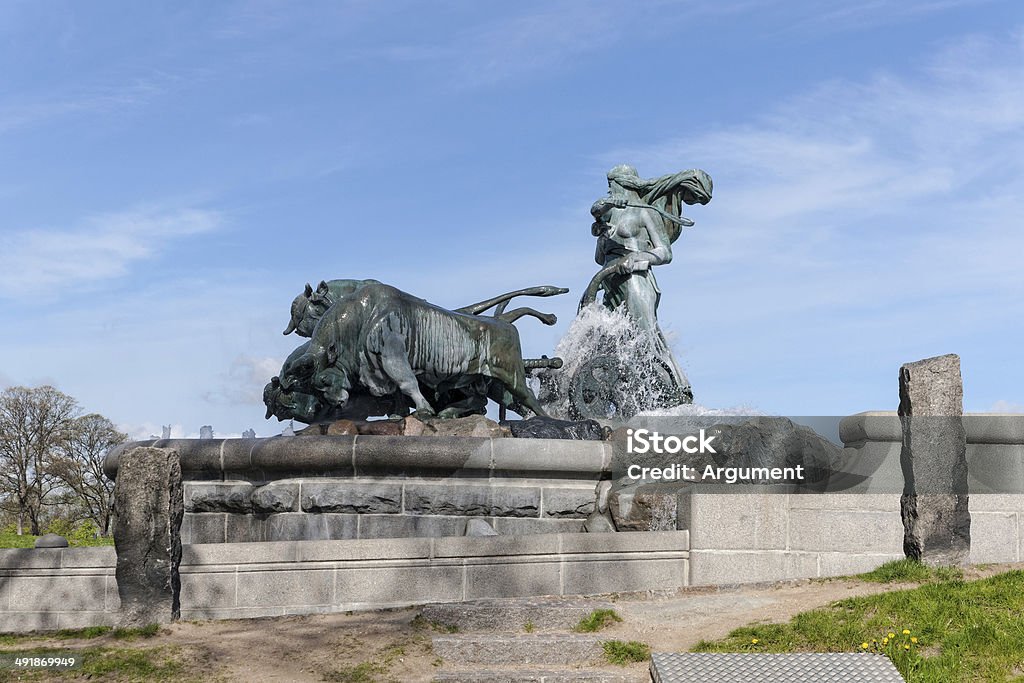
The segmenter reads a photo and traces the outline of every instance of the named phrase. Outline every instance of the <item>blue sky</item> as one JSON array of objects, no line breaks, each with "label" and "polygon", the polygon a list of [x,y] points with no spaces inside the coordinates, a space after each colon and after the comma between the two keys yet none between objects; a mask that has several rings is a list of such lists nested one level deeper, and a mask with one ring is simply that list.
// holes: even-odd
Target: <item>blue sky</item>
[{"label": "blue sky", "polygon": [[701,404],[714,407],[745,405],[778,414],[835,415],[895,407],[899,364],[941,353],[961,354],[967,410],[1022,409],[1024,306],[1024,6],[1016,0],[616,2],[43,2],[0,1],[0,301],[0,385],[52,383],[138,437],[173,423],[176,434],[194,434],[206,423],[219,434],[278,433],[281,424],[262,420],[261,388],[299,339],[282,336],[290,301],[308,280],[371,276],[452,308],[509,289],[544,283],[568,286],[572,294],[542,302],[562,318],[554,329],[526,319],[520,324],[526,355],[550,353],[571,319],[579,293],[595,270],[588,206],[606,190],[604,174],[615,163],[632,163],[645,177],[701,166],[715,179],[715,200],[687,211],[698,223],[675,243],[675,261],[656,271],[664,294],[660,315]]}]

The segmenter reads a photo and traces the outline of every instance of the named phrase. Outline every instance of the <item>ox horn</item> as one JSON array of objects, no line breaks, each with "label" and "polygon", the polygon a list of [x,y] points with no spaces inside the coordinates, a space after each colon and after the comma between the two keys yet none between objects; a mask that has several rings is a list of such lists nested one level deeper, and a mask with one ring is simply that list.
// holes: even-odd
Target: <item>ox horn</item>
[{"label": "ox horn", "polygon": [[294,321],[295,320],[291,320],[286,328],[282,334],[286,335],[290,334],[296,330],[296,325]]}]

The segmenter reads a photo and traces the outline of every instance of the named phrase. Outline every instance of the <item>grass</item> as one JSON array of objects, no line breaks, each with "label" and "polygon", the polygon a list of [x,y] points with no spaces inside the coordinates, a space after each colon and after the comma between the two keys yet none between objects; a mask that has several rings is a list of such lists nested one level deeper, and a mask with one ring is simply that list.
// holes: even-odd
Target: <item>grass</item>
[{"label": "grass", "polygon": [[618,622],[622,622],[622,618],[612,609],[596,609],[578,623],[572,630],[582,633],[590,633],[599,631]]},{"label": "grass", "polygon": [[892,563],[870,574],[878,581],[905,581],[911,575],[926,583],[916,588],[842,600],[826,607],[799,614],[786,624],[753,625],[734,630],[725,640],[699,642],[694,652],[878,652],[887,655],[908,682],[947,683],[966,681],[999,681],[1022,680],[1024,668],[1024,571],[1014,571],[967,583],[954,573]]},{"label": "grass", "polygon": [[[402,644],[393,644],[377,652],[377,659],[335,669],[324,674],[323,680],[335,683],[378,683],[382,681],[392,681],[388,674],[396,658],[405,657],[406,651]],[[440,666],[439,661],[435,661],[434,666]]]},{"label": "grass", "polygon": [[427,630],[444,633],[457,633],[460,628],[456,625],[443,623],[426,619],[422,614],[417,614],[413,619],[410,624],[414,629],[421,630]]},{"label": "grass", "polygon": [[[74,650],[74,654],[81,658],[82,664],[79,668],[60,673],[51,671],[19,672],[12,670],[0,670],[0,682],[13,681],[50,680],[53,676],[66,677],[77,680],[90,679],[129,681],[178,682],[198,679],[188,677],[183,655],[178,648],[166,646],[146,649],[95,647]],[[51,654],[56,651],[52,648],[35,648],[17,651],[19,655]]]},{"label": "grass", "polygon": [[110,634],[114,639],[130,641],[140,638],[150,638],[159,634],[161,627],[157,624],[149,624],[149,625],[137,628],[115,628],[108,626],[94,626],[77,629],[63,629],[51,632],[39,632],[20,634],[0,634],[0,645],[16,645],[37,640],[86,640],[98,638]]},{"label": "grass", "polygon": [[[0,549],[21,548],[33,548],[36,540],[38,536],[28,534],[24,534],[20,536],[15,533],[6,531],[0,531]],[[94,538],[69,538],[69,546],[74,547],[111,546],[114,544],[112,537],[96,537]]]},{"label": "grass", "polygon": [[650,649],[648,645],[637,641],[633,641],[625,642],[616,640],[602,642],[605,658],[609,663],[617,665],[625,665],[633,663],[646,661],[650,656]]},{"label": "grass", "polygon": [[886,583],[900,582],[905,583],[921,583],[951,581],[962,579],[964,574],[961,569],[956,567],[940,567],[934,568],[917,561],[906,558],[887,563],[870,572],[859,575],[855,578],[869,582]]}]

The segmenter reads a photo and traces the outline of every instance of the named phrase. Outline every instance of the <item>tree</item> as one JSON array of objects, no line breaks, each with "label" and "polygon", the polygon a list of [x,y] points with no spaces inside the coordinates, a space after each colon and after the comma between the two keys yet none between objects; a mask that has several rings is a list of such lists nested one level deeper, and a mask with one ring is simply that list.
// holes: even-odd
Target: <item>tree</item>
[{"label": "tree", "polygon": [[63,484],[55,475],[52,466],[62,447],[68,442],[79,408],[76,400],[51,386],[32,388],[18,386],[5,389],[0,395],[0,490],[6,497],[6,504],[14,509],[17,519],[18,535],[22,534],[27,519],[32,535],[39,535],[43,507],[52,493]]},{"label": "tree", "polygon": [[100,414],[89,414],[73,419],[67,440],[58,448],[59,454],[51,464],[51,472],[70,489],[68,498],[81,508],[85,515],[95,523],[102,533],[106,531],[110,517],[110,498],[114,483],[103,475],[102,466],[105,455],[112,448],[128,440],[128,436],[120,432],[110,420]]}]

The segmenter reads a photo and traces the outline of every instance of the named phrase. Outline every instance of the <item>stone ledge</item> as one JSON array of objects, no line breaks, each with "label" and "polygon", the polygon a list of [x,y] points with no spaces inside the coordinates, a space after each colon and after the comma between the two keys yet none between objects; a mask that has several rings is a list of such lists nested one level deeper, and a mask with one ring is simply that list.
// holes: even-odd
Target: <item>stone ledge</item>
[{"label": "stone ledge", "polygon": [[[964,413],[963,420],[968,444],[1024,444],[1024,415],[1008,413]],[[839,434],[842,441],[848,445],[869,441],[902,442],[902,426],[896,411],[867,411],[843,418],[840,423]]]},{"label": "stone ledge", "polygon": [[179,453],[183,473],[188,481],[214,478],[243,478],[246,472],[262,472],[268,479],[273,472],[311,473],[330,472],[335,476],[349,477],[380,472],[396,476],[450,476],[454,474],[479,472],[483,476],[538,476],[549,479],[560,473],[574,479],[597,480],[611,471],[611,444],[600,441],[430,436],[426,437],[360,436],[324,436],[274,437],[251,439],[172,439],[131,442],[113,449],[104,459],[104,473],[115,479],[121,454],[136,447],[175,448]]}]

